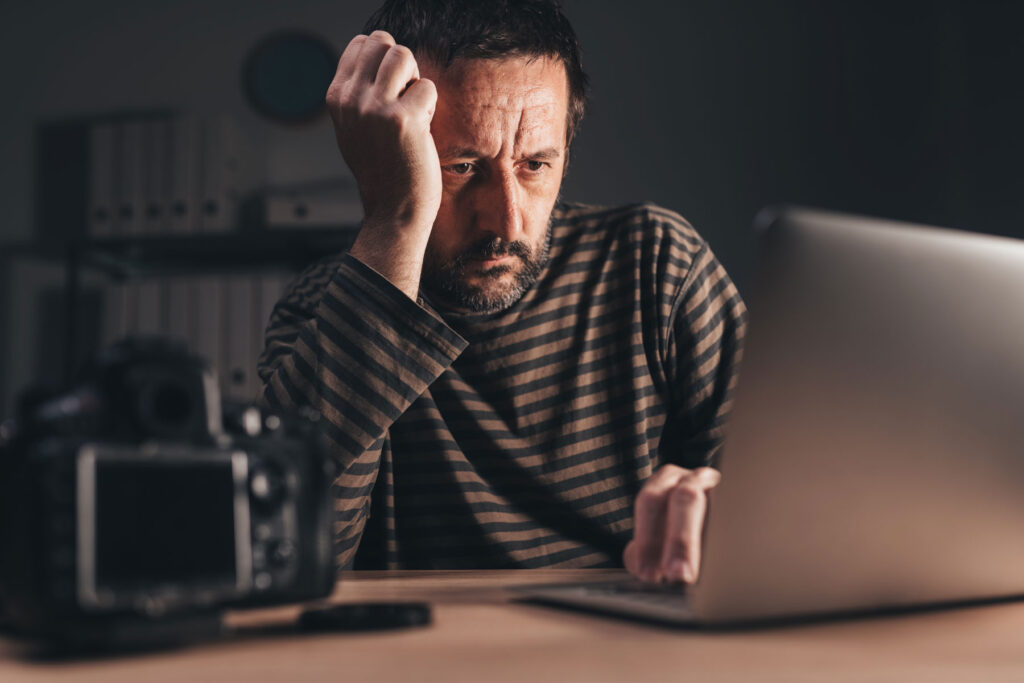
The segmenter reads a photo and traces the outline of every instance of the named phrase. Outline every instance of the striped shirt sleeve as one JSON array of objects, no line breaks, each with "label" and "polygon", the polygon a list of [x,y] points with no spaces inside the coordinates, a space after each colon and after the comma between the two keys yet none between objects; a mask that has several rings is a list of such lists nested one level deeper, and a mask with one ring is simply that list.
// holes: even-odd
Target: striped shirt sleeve
[{"label": "striped shirt sleeve", "polygon": [[355,551],[370,508],[370,496],[379,471],[381,451],[390,427],[463,351],[468,343],[436,316],[414,302],[383,277],[348,253],[310,269],[294,283],[288,295],[276,306],[266,333],[266,345],[257,368],[264,387],[263,398],[268,407],[289,410],[308,406],[320,412],[322,430],[344,469],[336,482],[336,535],[341,546],[339,562],[344,564]]},{"label": "striped shirt sleeve", "polygon": [[674,452],[661,451],[666,461],[690,468],[715,464],[723,441],[725,423],[732,408],[732,395],[737,381],[746,324],[746,310],[739,293],[723,267],[705,242],[694,254],[687,274],[673,305],[668,340],[667,363],[672,406],[668,426],[670,433],[667,443]]}]

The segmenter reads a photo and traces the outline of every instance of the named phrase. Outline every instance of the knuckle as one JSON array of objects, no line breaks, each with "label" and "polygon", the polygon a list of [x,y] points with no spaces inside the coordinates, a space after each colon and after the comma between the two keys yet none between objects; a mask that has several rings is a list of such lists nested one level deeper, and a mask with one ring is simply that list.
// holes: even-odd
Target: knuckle
[{"label": "knuckle", "polygon": [[334,102],[340,105],[345,103],[352,97],[352,89],[349,83],[342,79],[337,79],[329,85],[326,95],[327,102]]},{"label": "knuckle", "polygon": [[684,473],[688,470],[680,466],[672,464],[665,464],[659,469],[659,473],[672,474]]},{"label": "knuckle", "polygon": [[654,486],[662,486],[669,482],[673,482],[679,479],[684,470],[677,466],[669,464],[660,467],[648,478],[647,485]]},{"label": "knuckle", "polygon": [[435,83],[431,80],[422,78],[417,82],[422,83],[422,87],[429,97],[436,98],[437,96],[437,91]]},{"label": "knuckle", "polygon": [[360,101],[349,92],[345,92],[340,95],[335,105],[335,109],[348,116],[358,117],[362,115],[362,109]]},{"label": "knuckle", "polygon": [[717,471],[709,467],[699,467],[692,470],[691,476],[703,480],[711,479],[717,475]]},{"label": "knuckle", "polygon": [[701,474],[702,478],[708,486],[713,487],[720,483],[721,479],[721,473],[718,469],[710,467],[704,467],[699,470]]},{"label": "knuckle", "polygon": [[361,115],[371,117],[378,115],[380,111],[380,106],[376,98],[371,90],[367,88],[359,88],[349,94],[347,100],[351,102],[355,110]]},{"label": "knuckle", "polygon": [[389,52],[395,57],[402,60],[414,59],[413,51],[404,45],[396,44],[390,47]]},{"label": "knuckle", "polygon": [[377,113],[374,103],[368,98],[364,97],[353,98],[347,102],[349,110],[361,117],[369,118],[373,118]]},{"label": "knuckle", "polygon": [[703,498],[703,493],[697,488],[688,484],[683,484],[672,489],[669,495],[671,503],[678,506],[688,506],[698,502]]},{"label": "knuckle", "polygon": [[382,30],[375,30],[367,37],[370,39],[379,42],[391,45],[395,45],[395,41],[392,35],[386,31]]},{"label": "knuckle", "polygon": [[338,77],[332,81],[327,90],[326,94],[326,98],[328,101],[333,100],[340,102],[346,97],[348,89],[346,81],[343,77]]}]

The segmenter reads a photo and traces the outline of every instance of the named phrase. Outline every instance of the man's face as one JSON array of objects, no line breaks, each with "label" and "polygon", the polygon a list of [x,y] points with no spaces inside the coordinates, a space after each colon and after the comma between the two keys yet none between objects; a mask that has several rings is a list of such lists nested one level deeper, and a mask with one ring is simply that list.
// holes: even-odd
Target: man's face
[{"label": "man's face", "polygon": [[421,61],[420,75],[436,82],[438,101],[431,129],[442,167],[443,195],[424,258],[423,286],[447,304],[477,312],[500,311],[515,303],[535,280],[546,260],[550,217],[559,192],[566,156],[567,77],[562,63],[551,58],[517,58],[457,60],[445,70]]}]

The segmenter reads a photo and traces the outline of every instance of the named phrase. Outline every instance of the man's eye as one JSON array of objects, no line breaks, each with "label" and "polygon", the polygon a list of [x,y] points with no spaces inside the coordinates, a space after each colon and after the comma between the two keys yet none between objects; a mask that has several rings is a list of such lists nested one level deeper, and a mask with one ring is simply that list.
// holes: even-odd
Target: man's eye
[{"label": "man's eye", "polygon": [[465,175],[469,174],[472,170],[473,166],[471,163],[466,162],[448,166],[447,169],[451,172],[456,175]]},{"label": "man's eye", "polygon": [[544,169],[548,164],[540,161],[530,160],[525,163],[525,167],[532,172],[538,172]]}]

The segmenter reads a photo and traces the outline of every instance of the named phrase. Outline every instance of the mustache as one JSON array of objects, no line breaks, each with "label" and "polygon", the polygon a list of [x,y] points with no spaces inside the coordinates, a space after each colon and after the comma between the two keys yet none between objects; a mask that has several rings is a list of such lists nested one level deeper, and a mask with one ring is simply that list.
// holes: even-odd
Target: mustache
[{"label": "mustache", "polygon": [[492,237],[481,240],[472,245],[456,257],[455,262],[456,266],[465,264],[469,260],[485,259],[508,255],[517,256],[525,260],[531,256],[532,250],[526,243],[519,241],[507,242],[497,237]]}]

